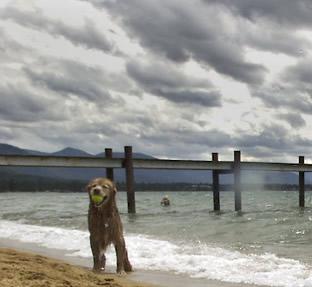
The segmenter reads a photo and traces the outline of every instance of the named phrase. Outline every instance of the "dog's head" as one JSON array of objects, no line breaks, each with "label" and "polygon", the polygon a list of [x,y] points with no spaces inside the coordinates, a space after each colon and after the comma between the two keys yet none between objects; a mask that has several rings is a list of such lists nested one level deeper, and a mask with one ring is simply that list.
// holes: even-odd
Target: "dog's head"
[{"label": "dog's head", "polygon": [[114,199],[117,190],[114,183],[110,180],[106,178],[96,178],[92,180],[91,180],[87,186],[87,188],[89,195],[90,200],[93,204],[94,206],[99,207],[106,205],[109,202]]}]

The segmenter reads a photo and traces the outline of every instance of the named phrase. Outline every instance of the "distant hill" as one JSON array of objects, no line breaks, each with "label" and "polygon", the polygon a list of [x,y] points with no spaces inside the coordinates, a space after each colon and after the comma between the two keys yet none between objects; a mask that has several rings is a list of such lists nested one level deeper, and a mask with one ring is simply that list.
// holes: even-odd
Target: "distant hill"
[{"label": "distant hill", "polygon": [[[52,178],[58,180],[75,180],[86,181],[91,178],[105,175],[105,169],[99,168],[62,168],[32,167],[0,167],[0,176],[5,172],[6,176],[11,174],[15,176],[18,174],[28,176],[35,176],[43,178]],[[135,179],[137,183],[181,183],[181,182],[198,184],[199,183],[211,183],[211,171],[179,170],[140,170],[135,170]],[[298,176],[296,173],[282,172],[244,172],[242,176],[242,181],[247,183],[286,184],[298,184]],[[24,149],[14,146],[6,144],[0,144],[0,155],[47,155],[60,156],[99,157],[104,157],[104,151],[95,155],[91,154],[79,149],[70,147],[65,148],[59,151],[50,153]],[[115,180],[121,182],[125,180],[125,173],[123,169],[115,169]],[[220,184],[231,184],[233,181],[233,176],[229,174],[220,176]],[[140,153],[134,153],[132,157],[145,159],[154,158],[152,156]],[[123,158],[123,152],[113,152],[113,158]],[[311,177],[307,173],[306,180],[307,183],[311,183]]]},{"label": "distant hill", "polygon": [[28,155],[30,154],[27,150],[16,147],[11,145],[5,144],[0,144],[0,154],[3,155]]},{"label": "distant hill", "polygon": [[[141,153],[134,153],[133,156],[134,158],[139,159],[155,159],[155,157]],[[113,152],[113,158],[124,158],[124,153],[122,152]],[[105,155],[105,153],[103,152],[100,153],[95,156],[100,157],[104,157]]]},{"label": "distant hill", "polygon": [[[0,144],[0,155],[46,155],[59,156],[88,157],[104,157],[106,153],[102,152],[94,155],[79,149],[70,147],[67,147],[59,151],[53,152],[51,153],[32,150],[27,149],[23,149],[12,145],[1,143]],[[133,153],[133,157],[136,158],[144,159],[155,158],[152,156],[141,153]],[[122,152],[113,152],[113,157],[116,158],[122,158],[124,157],[124,153]]]},{"label": "distant hill", "polygon": [[87,157],[94,156],[84,151],[77,149],[69,147],[68,147],[53,153],[51,153],[51,155],[56,156],[65,156],[82,157]]}]

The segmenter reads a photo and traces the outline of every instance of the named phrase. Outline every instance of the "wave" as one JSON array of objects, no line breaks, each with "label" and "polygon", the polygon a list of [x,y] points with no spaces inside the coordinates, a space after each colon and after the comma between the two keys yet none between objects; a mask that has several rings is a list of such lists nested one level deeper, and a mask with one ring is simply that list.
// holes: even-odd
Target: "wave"
[{"label": "wave", "polygon": [[[126,234],[126,241],[130,258],[133,265],[138,269],[172,272],[179,274],[185,274],[191,277],[198,278],[212,279],[229,282],[238,283],[246,283],[271,286],[300,287],[307,287],[312,286],[312,271],[311,266],[306,265],[297,260],[277,257],[276,255],[267,253],[262,255],[250,254],[244,254],[237,251],[228,250],[199,243],[195,244],[171,242],[150,237],[145,235],[135,234]],[[6,220],[0,220],[0,238],[18,240],[22,242],[34,243],[44,247],[64,250],[65,255],[91,258],[91,253],[89,245],[89,233],[86,231],[43,226],[30,225]],[[107,260],[109,265],[115,265],[115,255],[112,247],[107,253]]]}]

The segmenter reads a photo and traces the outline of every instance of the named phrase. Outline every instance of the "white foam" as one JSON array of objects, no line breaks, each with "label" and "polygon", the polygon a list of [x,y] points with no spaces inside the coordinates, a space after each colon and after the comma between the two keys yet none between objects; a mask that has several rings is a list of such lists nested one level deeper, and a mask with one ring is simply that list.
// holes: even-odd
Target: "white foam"
[{"label": "white foam", "polygon": [[[299,287],[308,287],[312,286],[312,276],[311,267],[307,266],[296,260],[284,258],[280,258],[273,254],[265,254],[261,255],[249,254],[245,254],[220,248],[216,248],[201,244],[195,246],[184,244],[178,245],[164,240],[160,240],[141,235],[126,235],[126,241],[130,258],[135,268],[149,270],[169,271],[182,274],[186,274],[192,277],[201,278],[214,279],[224,281],[240,283],[247,283],[272,286]],[[23,242],[35,243],[48,248],[54,248],[64,250],[66,255],[86,257],[91,257],[91,253],[89,245],[89,235],[87,231],[65,229],[61,228],[29,225],[8,221],[0,220],[0,238],[19,240]],[[107,252],[107,260],[109,265],[115,265],[115,256],[112,248]]]}]

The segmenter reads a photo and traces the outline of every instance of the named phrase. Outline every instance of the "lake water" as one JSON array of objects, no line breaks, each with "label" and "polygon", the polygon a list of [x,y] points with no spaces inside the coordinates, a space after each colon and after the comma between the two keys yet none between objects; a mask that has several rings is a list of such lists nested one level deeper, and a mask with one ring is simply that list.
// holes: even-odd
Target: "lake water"
[{"label": "lake water", "polygon": [[[249,283],[272,286],[312,286],[312,193],[306,192],[306,207],[303,211],[298,208],[298,193],[291,191],[260,191],[242,192],[243,213],[239,214],[234,212],[234,192],[221,192],[221,214],[215,214],[212,210],[212,194],[208,192],[136,192],[137,215],[127,215],[126,193],[119,192],[117,196],[119,209],[124,226],[129,256],[133,265],[138,269],[171,272],[196,278],[211,279],[230,282]],[[36,244],[41,246],[63,250],[64,255],[91,258],[87,225],[88,196],[84,193],[71,193],[39,192],[37,193],[0,193],[0,239],[12,239]],[[165,194],[169,195],[171,202],[170,207],[160,207],[160,200]],[[115,265],[115,255],[112,247],[108,252],[107,265]]]}]

